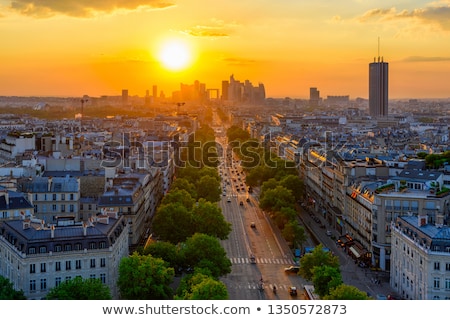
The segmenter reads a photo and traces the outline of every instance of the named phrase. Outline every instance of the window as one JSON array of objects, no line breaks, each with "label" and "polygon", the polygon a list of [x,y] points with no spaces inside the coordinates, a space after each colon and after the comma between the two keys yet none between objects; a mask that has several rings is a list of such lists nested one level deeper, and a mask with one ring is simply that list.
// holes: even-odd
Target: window
[{"label": "window", "polygon": [[55,264],[55,271],[61,271],[61,262],[57,261]]},{"label": "window", "polygon": [[64,202],[65,198],[65,194],[61,194],[61,200],[63,200]]},{"label": "window", "polygon": [[47,252],[47,247],[45,246],[40,246],[39,249],[39,253],[41,253],[42,254]]},{"label": "window", "polygon": [[36,280],[30,280],[30,291],[32,292],[36,291]]},{"label": "window", "polygon": [[76,269],[81,269],[81,260],[77,260],[75,261],[76,263]]},{"label": "window", "polygon": [[56,277],[55,280],[55,287],[56,287],[61,284],[61,277]]},{"label": "window", "polygon": [[36,265],[34,264],[30,264],[30,274],[32,274],[36,272]]},{"label": "window", "polygon": [[65,204],[61,204],[61,212],[65,212]]},{"label": "window", "polygon": [[71,270],[71,261],[66,261],[66,270]]},{"label": "window", "polygon": [[53,201],[56,201],[57,200],[57,196],[58,195],[54,194],[52,196]]},{"label": "window", "polygon": [[445,269],[446,271],[450,271],[450,263],[446,263]]},{"label": "window", "polygon": [[100,249],[102,249],[106,248],[106,242],[105,241],[101,241],[99,244]]},{"label": "window", "polygon": [[82,250],[82,246],[81,243],[76,243],[75,246],[75,250],[78,251]]},{"label": "window", "polygon": [[41,273],[45,273],[46,271],[46,263],[41,263],[40,266],[40,271]]},{"label": "window", "polygon": [[445,289],[446,291],[450,291],[450,278],[446,278],[445,281]]},{"label": "window", "polygon": [[70,276],[66,276],[65,279],[66,282],[70,281],[72,277]]},{"label": "window", "polygon": [[434,277],[433,282],[433,288],[435,289],[439,289],[440,287],[440,278],[438,277]]},{"label": "window", "polygon": [[74,194],[70,194],[70,200],[74,200]]},{"label": "window", "polygon": [[52,211],[55,212],[57,211],[57,207],[56,204],[53,204],[52,207]]},{"label": "window", "polygon": [[106,265],[106,259],[105,258],[101,258],[100,261],[100,267],[105,267]]},{"label": "window", "polygon": [[106,284],[106,275],[107,274],[104,273],[100,274],[100,278],[102,283],[105,284]]},{"label": "window", "polygon": [[31,254],[35,254],[36,252],[36,248],[35,247],[31,247],[28,249],[28,253]]},{"label": "window", "polygon": [[41,279],[40,282],[40,287],[41,291],[45,291],[47,288],[47,281],[44,277],[44,279]]},{"label": "window", "polygon": [[72,249],[72,245],[70,244],[65,244],[64,247],[64,251],[71,251]]},{"label": "window", "polygon": [[96,275],[94,274],[90,274],[90,279],[96,279]]},{"label": "window", "polygon": [[90,259],[90,266],[91,268],[95,268],[96,262],[95,264],[95,259]]},{"label": "window", "polygon": [[72,204],[69,205],[69,210],[70,212],[74,212],[74,205]]},{"label": "window", "polygon": [[96,249],[97,248],[97,244],[94,242],[90,242],[89,245],[89,249]]},{"label": "window", "polygon": [[57,252],[61,252],[62,250],[62,245],[58,244],[54,246],[54,251]]},{"label": "window", "polygon": [[440,268],[440,262],[434,262],[434,270],[438,270],[439,272]]}]

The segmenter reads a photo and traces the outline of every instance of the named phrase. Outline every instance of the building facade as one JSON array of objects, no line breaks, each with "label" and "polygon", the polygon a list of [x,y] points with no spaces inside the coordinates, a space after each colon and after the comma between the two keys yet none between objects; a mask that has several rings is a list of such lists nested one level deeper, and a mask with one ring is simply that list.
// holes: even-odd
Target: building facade
[{"label": "building facade", "polygon": [[40,219],[28,216],[19,219],[3,221],[0,230],[0,275],[10,280],[15,290],[22,290],[28,299],[43,299],[48,294],[49,290],[63,282],[78,277],[99,279],[110,288],[111,295],[115,299],[120,298],[117,285],[119,265],[122,258],[128,255],[129,251],[128,240],[128,226],[124,218],[115,211],[104,210],[102,213],[86,222],[76,222],[72,219],[61,218],[54,224],[46,224]]},{"label": "building facade", "polygon": [[384,62],[378,58],[378,61],[369,64],[369,112],[370,116],[375,117],[384,117],[388,116],[388,63]]}]

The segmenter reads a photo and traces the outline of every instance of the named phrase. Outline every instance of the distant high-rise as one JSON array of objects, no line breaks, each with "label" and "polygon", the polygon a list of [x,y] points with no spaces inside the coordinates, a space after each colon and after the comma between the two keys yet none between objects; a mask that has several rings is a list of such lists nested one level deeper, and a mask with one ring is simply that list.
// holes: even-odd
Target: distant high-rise
[{"label": "distant high-rise", "polygon": [[383,117],[388,116],[388,63],[384,62],[382,58],[378,57],[378,62],[374,58],[374,62],[369,64],[369,112],[372,117]]},{"label": "distant high-rise", "polygon": [[122,92],[122,105],[125,106],[128,104],[128,91],[127,89],[123,89]]},{"label": "distant high-rise", "polygon": [[319,106],[320,96],[320,91],[315,87],[311,87],[310,90],[310,101],[309,99],[310,106]]}]

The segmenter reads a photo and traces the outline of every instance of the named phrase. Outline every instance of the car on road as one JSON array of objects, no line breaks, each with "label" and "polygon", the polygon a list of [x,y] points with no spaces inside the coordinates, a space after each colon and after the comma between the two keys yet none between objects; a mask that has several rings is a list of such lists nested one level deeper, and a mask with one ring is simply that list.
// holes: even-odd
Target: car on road
[{"label": "car on road", "polygon": [[326,233],[327,236],[331,236],[332,234],[333,233],[329,230],[327,230]]},{"label": "car on road", "polygon": [[293,286],[292,286],[290,287],[289,288],[289,294],[292,296],[297,296],[297,288]]},{"label": "car on road", "polygon": [[251,264],[256,264],[256,258],[253,254],[250,256],[250,260]]},{"label": "car on road", "polygon": [[250,202],[250,198],[246,198],[246,202]]},{"label": "car on road", "polygon": [[256,226],[255,222],[251,222],[250,226],[252,227],[250,228],[256,228]]},{"label": "car on road", "polygon": [[231,202],[231,198],[229,196],[227,199],[227,202]]},{"label": "car on road", "polygon": [[286,273],[287,272],[298,273],[300,268],[299,267],[299,266],[292,265],[288,267],[287,267],[284,269]]},{"label": "car on road", "polygon": [[240,203],[240,206],[242,206],[244,205],[243,201],[240,201],[239,205]]}]

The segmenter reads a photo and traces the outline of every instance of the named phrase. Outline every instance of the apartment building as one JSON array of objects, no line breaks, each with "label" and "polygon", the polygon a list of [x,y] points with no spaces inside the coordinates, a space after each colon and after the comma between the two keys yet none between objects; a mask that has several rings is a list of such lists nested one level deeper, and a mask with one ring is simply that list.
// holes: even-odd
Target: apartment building
[{"label": "apartment building", "polygon": [[397,292],[403,299],[420,300],[450,300],[450,227],[437,223],[429,223],[427,214],[422,214],[418,216],[411,215],[398,217],[392,224],[392,239],[391,270],[390,284],[393,290]]},{"label": "apartment building", "polygon": [[54,223],[50,224],[34,217],[24,215],[19,219],[2,221],[0,232],[0,275],[11,280],[15,290],[22,290],[28,299],[44,299],[50,289],[61,283],[79,276],[83,278],[97,278],[110,288],[112,297],[116,299],[119,298],[119,293],[116,285],[120,260],[129,254],[128,237],[128,226],[125,219],[114,210],[103,210],[100,214],[86,222],[78,222],[70,218],[58,218]]}]

